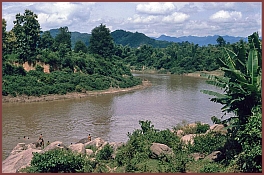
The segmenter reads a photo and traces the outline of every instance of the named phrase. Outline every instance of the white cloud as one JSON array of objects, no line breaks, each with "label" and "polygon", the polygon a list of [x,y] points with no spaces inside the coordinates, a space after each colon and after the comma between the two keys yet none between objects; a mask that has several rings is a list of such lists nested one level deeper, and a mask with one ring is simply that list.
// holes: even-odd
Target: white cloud
[{"label": "white cloud", "polygon": [[203,4],[203,8],[207,10],[218,9],[232,10],[232,9],[236,8],[236,2],[206,2],[204,3]]},{"label": "white cloud", "polygon": [[17,13],[23,13],[26,8],[38,15],[38,20],[43,31],[61,27],[68,26],[70,31],[76,31],[84,33],[90,33],[93,28],[103,23],[112,31],[118,29],[134,32],[136,31],[141,32],[149,36],[158,36],[164,34],[172,36],[193,35],[203,36],[212,35],[224,35],[247,36],[257,31],[261,31],[262,17],[261,2],[255,3],[241,3],[237,2],[233,3],[222,3],[216,2],[212,3],[204,2],[174,2],[164,3],[158,2],[154,3],[124,2],[100,2],[94,3],[82,2],[84,3],[76,2],[35,2],[31,3],[17,2],[10,3],[8,2],[2,2],[2,17],[7,20],[7,30],[9,30],[14,26],[13,22]]},{"label": "white cloud", "polygon": [[151,3],[143,4],[138,4],[136,7],[136,11],[140,12],[141,13],[157,15],[168,14],[170,12],[172,12],[175,8],[174,4],[171,2],[162,3],[158,2],[149,2]]},{"label": "white cloud", "polygon": [[134,18],[129,17],[131,18],[128,18],[128,22],[137,23],[144,23],[142,24],[146,23],[148,24],[151,23],[158,22],[158,19],[159,17],[151,15],[149,16],[141,16],[137,14],[132,17]]},{"label": "white cloud", "polygon": [[242,14],[241,12],[233,11],[231,12],[222,10],[217,12],[216,13],[211,16],[210,15],[210,20],[217,22],[228,22],[235,21],[242,18]]},{"label": "white cloud", "polygon": [[163,17],[162,22],[171,23],[181,23],[187,20],[190,16],[184,13],[176,12],[175,12],[171,15],[170,15]]}]

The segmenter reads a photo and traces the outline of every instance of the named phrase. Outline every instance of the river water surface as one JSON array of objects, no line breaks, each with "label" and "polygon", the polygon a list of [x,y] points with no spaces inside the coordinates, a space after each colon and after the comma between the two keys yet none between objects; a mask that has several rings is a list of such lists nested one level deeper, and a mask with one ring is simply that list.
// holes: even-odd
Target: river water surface
[{"label": "river water surface", "polygon": [[2,147],[3,151],[2,158],[6,158],[11,151],[18,142],[23,142],[22,137],[27,135],[33,141],[37,140],[38,136],[42,133],[45,141],[49,140],[51,142],[58,140],[66,144],[74,143],[85,137],[90,133],[93,138],[100,137],[106,141],[126,142],[128,140],[127,133],[140,128],[139,120],[150,120],[156,129],[171,129],[183,120],[190,122],[200,121],[205,123],[212,124],[211,119],[212,116],[222,117],[221,104],[212,103],[208,98],[212,97],[199,92],[203,89],[219,90],[211,86],[206,84],[205,79],[201,78],[175,75],[145,74],[133,74],[151,81],[152,86],[147,88],[131,92],[115,94],[108,94],[77,99],[71,99],[48,102],[20,103],[6,103],[2,104]]}]

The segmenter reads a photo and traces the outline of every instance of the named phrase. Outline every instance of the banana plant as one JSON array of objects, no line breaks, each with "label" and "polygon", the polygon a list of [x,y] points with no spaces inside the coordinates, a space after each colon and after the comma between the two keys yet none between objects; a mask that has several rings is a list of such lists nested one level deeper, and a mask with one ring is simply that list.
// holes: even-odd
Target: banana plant
[{"label": "banana plant", "polygon": [[261,43],[257,33],[254,33],[248,37],[248,41],[250,46],[250,51],[246,54],[244,44],[242,41],[240,44],[239,53],[237,54],[226,48],[222,48],[224,49],[225,57],[219,60],[220,65],[223,72],[224,70],[224,76],[220,77],[220,76],[205,75],[208,79],[207,83],[215,86],[225,90],[223,93],[220,93],[208,90],[202,90],[203,93],[216,96],[210,100],[224,105],[222,109],[223,112],[232,112],[236,115],[230,118],[238,118],[238,125],[242,125],[246,123],[248,118],[251,114],[252,109],[254,106],[261,105],[261,75],[262,71],[261,64],[262,60]]}]

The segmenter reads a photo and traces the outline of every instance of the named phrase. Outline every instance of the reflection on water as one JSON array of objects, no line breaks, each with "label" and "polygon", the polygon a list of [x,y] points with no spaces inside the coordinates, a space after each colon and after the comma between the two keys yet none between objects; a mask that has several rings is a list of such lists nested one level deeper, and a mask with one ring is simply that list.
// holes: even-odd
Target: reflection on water
[{"label": "reflection on water", "polygon": [[107,94],[99,96],[95,96],[79,99],[72,99],[50,102],[45,102],[13,104],[2,104],[2,124],[3,158],[6,157],[17,143],[22,141],[18,137],[28,136],[34,140],[42,133],[46,142],[48,139],[50,142],[58,140],[62,141],[66,144],[74,143],[85,137],[90,133],[93,138],[100,137],[107,141],[127,141],[127,133],[140,128],[139,120],[151,120],[157,129],[162,129],[171,128],[183,120],[190,122],[200,121],[212,124],[210,118],[214,115],[221,118],[221,105],[211,102],[208,95],[202,94],[199,90],[206,89],[212,89],[214,88],[206,84],[204,79],[199,78],[171,75],[139,74],[134,74],[152,82],[153,86],[148,88],[132,92],[116,94]]}]

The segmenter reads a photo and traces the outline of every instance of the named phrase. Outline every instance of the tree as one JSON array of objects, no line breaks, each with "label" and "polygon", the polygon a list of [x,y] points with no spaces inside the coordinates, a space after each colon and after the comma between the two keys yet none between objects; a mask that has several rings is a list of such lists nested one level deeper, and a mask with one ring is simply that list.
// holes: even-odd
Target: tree
[{"label": "tree", "polygon": [[82,53],[87,53],[87,48],[84,42],[83,42],[79,40],[80,41],[78,41],[75,43],[74,52],[77,53],[80,51],[84,52]]},{"label": "tree", "polygon": [[69,31],[67,26],[65,27],[60,27],[59,30],[59,34],[57,34],[57,36],[55,38],[54,46],[54,50],[57,51],[60,49],[60,46],[62,43],[63,47],[64,47],[68,50],[66,51],[70,51],[71,49],[71,32]]},{"label": "tree", "polygon": [[17,40],[17,44],[16,53],[19,54],[20,60],[21,58],[23,62],[27,61],[31,62],[35,60],[35,57],[37,53],[37,48],[39,44],[40,38],[40,25],[37,19],[39,17],[31,11],[29,10],[25,10],[24,14],[21,15],[20,13],[16,15],[16,19],[14,22],[14,26],[12,30],[14,33]]},{"label": "tree", "polygon": [[40,42],[40,48],[43,49],[51,49],[55,40],[52,37],[50,33],[50,31],[46,31],[42,34]]},{"label": "tree", "polygon": [[7,39],[6,24],[6,20],[2,18],[2,51],[3,57],[6,53],[7,47]]},{"label": "tree", "polygon": [[110,31],[105,25],[101,24],[100,26],[96,27],[92,30],[92,34],[90,40],[89,51],[94,54],[97,54],[105,58],[111,58],[114,53],[114,44],[113,39],[110,33]]},{"label": "tree", "polygon": [[[254,114],[254,109],[262,105],[261,96],[261,80],[262,74],[261,61],[262,57],[261,44],[259,37],[257,33],[254,33],[248,37],[248,40],[250,48],[248,54],[245,54],[245,47],[243,46],[244,42],[239,42],[242,46],[238,48],[240,54],[236,54],[232,51],[228,49],[224,49],[226,56],[225,58],[219,59],[219,61],[221,68],[224,72],[224,77],[210,76],[208,77],[209,79],[208,83],[221,88],[225,90],[223,94],[212,91],[205,90],[201,91],[209,95],[213,95],[216,97],[211,99],[211,101],[219,103],[223,105],[222,112],[231,112],[235,115],[223,121],[228,125],[229,130],[229,138],[228,147],[226,155],[231,158],[238,154],[241,155],[246,148],[244,144],[243,145],[243,140],[249,140],[245,137],[249,137],[245,133],[249,126],[254,125],[255,121],[251,119]],[[261,162],[256,162],[255,165],[257,166],[261,165]],[[259,146],[259,140],[254,140],[257,142],[256,145]],[[258,158],[254,161],[262,160]],[[245,165],[242,165],[241,169],[243,169]],[[257,171],[259,167],[255,167]],[[257,153],[256,156],[260,156]]]},{"label": "tree", "polygon": [[221,47],[226,45],[226,41],[224,40],[222,36],[218,36],[217,40],[216,40],[218,44],[218,46],[220,46]]}]

